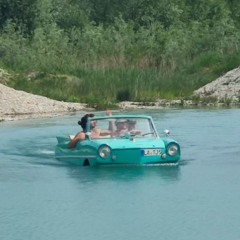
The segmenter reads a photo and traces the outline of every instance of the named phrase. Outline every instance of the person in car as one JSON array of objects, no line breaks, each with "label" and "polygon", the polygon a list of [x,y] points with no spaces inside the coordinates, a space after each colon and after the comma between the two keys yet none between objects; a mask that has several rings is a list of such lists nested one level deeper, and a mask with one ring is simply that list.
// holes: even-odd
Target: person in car
[{"label": "person in car", "polygon": [[128,119],[127,121],[128,131],[130,134],[137,135],[141,135],[141,131],[137,130],[136,129],[136,125],[137,121],[133,119]]},{"label": "person in car", "polygon": [[[78,132],[70,142],[69,141],[68,148],[74,148],[80,140],[81,141],[82,141],[86,139],[87,127],[88,118],[90,117],[94,117],[94,114],[90,113],[92,114],[85,114],[78,123],[82,128],[82,131]],[[99,138],[106,135],[110,134],[112,133],[108,130],[103,130],[96,128],[97,124],[97,122],[96,120],[92,120],[90,123],[90,130],[91,138]]]}]

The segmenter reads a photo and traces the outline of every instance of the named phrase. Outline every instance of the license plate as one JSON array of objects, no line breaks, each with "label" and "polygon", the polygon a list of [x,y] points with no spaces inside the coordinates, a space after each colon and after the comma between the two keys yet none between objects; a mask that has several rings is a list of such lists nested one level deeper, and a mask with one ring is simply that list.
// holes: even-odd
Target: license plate
[{"label": "license plate", "polygon": [[145,156],[160,156],[161,154],[161,150],[159,149],[143,149],[142,151],[142,155]]}]

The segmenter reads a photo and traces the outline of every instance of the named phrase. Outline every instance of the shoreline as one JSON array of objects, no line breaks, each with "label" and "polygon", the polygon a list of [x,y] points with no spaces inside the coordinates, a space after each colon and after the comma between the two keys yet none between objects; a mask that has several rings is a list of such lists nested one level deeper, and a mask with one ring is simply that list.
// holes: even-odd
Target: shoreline
[{"label": "shoreline", "polygon": [[[115,104],[121,110],[152,109],[154,110],[166,108],[207,108],[227,108],[231,107],[238,108],[240,107],[240,67],[239,67],[228,72],[223,76],[193,92],[193,94],[189,100],[172,100],[160,99],[153,102],[139,102],[125,101]],[[54,100],[46,97],[33,94],[11,88],[3,84],[5,82],[3,76],[0,82],[0,122],[28,119],[52,117],[65,115],[83,111],[96,111],[96,109],[87,107],[87,103],[73,103]]]},{"label": "shoreline", "polygon": [[22,91],[13,89],[4,85],[0,83],[0,122],[6,121],[10,121],[26,119],[42,118],[58,116],[69,114],[76,112],[76,111],[89,110],[85,104],[64,102],[51,99],[42,96],[36,95]]},{"label": "shoreline", "polygon": [[[191,100],[182,101],[180,100],[174,100],[170,101],[166,100],[160,100],[162,101],[150,102],[134,102],[126,101],[118,103],[119,111],[130,110],[154,110],[172,108],[192,109],[211,108],[215,109],[216,108],[240,108],[240,103],[220,103],[214,102],[216,103],[211,103],[203,102],[195,103]],[[68,110],[63,111],[39,112],[33,111],[35,112],[20,113],[14,112],[16,113],[6,113],[0,112],[0,122],[16,121],[23,120],[37,119],[46,118],[51,118],[61,116],[73,115],[79,113],[89,111],[94,112],[98,111],[94,109],[86,107],[86,104],[60,102],[61,104],[65,104],[69,107]]]}]

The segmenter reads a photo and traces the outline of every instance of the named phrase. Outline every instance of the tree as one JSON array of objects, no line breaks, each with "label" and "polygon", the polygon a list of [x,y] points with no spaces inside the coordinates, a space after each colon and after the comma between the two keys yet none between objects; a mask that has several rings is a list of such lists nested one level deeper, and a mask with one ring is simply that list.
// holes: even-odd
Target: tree
[{"label": "tree", "polygon": [[0,29],[2,29],[5,25],[7,21],[10,21],[14,23],[16,27],[22,31],[23,33],[28,35],[32,33],[35,27],[36,7],[37,0],[0,0]]}]

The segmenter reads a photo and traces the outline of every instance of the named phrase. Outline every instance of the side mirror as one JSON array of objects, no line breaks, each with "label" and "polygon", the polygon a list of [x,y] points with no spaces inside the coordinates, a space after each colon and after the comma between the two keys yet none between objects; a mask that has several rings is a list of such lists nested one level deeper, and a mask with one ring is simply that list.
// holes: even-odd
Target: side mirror
[{"label": "side mirror", "polygon": [[166,137],[168,137],[170,134],[170,130],[166,129],[164,131]]}]

